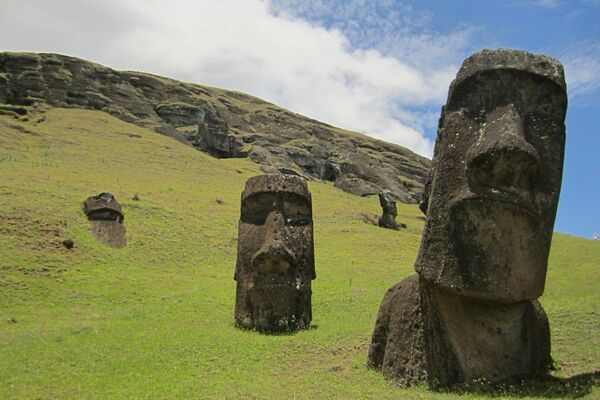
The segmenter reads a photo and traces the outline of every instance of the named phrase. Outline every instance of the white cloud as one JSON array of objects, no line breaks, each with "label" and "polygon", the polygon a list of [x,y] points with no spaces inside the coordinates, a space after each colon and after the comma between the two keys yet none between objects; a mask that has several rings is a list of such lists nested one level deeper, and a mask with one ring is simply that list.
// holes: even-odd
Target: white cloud
[{"label": "white cloud", "polygon": [[560,58],[565,63],[565,72],[569,94],[572,98],[579,98],[590,94],[600,88],[600,41],[574,43],[569,50],[565,51]]},{"label": "white cloud", "polygon": [[561,5],[561,0],[521,0],[516,3],[518,4],[522,4],[534,6],[544,8],[555,8]]},{"label": "white cloud", "polygon": [[553,8],[557,7],[560,3],[558,0],[536,0],[538,1],[533,1],[532,4],[536,5],[536,6],[548,8]]},{"label": "white cloud", "polygon": [[473,27],[462,26],[443,35],[431,29],[433,14],[429,11],[417,8],[405,1],[399,0],[272,0],[272,8],[276,13],[284,15],[290,14],[300,18],[304,18],[341,31],[346,35],[354,47],[361,49],[375,49],[386,55],[395,57],[412,66],[425,71],[458,63],[466,54],[466,48],[476,31],[482,31]]},{"label": "white cloud", "polygon": [[[0,48],[8,50],[26,50],[65,53],[90,59],[116,68],[142,70],[179,79],[247,92],[295,111],[341,127],[358,131],[406,146],[421,154],[431,155],[432,142],[422,133],[431,120],[429,110],[422,114],[409,110],[421,107],[440,107],[457,66],[447,61],[442,63],[439,56],[449,51],[444,44],[457,41],[445,41],[431,32],[421,35],[407,35],[404,43],[396,44],[395,57],[383,55],[380,50],[353,47],[348,38],[337,29],[326,29],[285,13],[273,11],[269,2],[260,0],[206,0],[200,1],[112,0],[101,2],[64,1],[59,4],[42,1],[19,1],[7,0],[0,18]],[[419,64],[420,56],[424,69],[416,69]],[[464,44],[466,38],[457,34]]]}]

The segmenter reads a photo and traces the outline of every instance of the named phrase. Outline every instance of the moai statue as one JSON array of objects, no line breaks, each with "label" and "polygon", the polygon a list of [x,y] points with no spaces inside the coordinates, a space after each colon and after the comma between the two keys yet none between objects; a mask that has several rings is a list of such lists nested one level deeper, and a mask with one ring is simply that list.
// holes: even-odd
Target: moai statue
[{"label": "moai statue", "polygon": [[378,194],[379,198],[380,204],[382,208],[382,215],[378,221],[378,226],[390,229],[398,229],[399,227],[395,220],[397,215],[396,203],[391,192],[386,190]]},{"label": "moai statue", "polygon": [[234,279],[237,283],[235,313],[236,324],[241,327],[267,332],[295,331],[308,328],[312,319],[311,304],[311,282],[315,277],[312,212],[311,196],[305,180],[298,176],[279,174],[267,174],[249,178],[242,194],[239,227],[237,261]]},{"label": "moai statue", "polygon": [[483,50],[466,59],[450,87],[447,103],[442,110],[433,161],[422,204],[427,216],[419,254],[415,266],[417,274],[405,279],[388,290],[379,310],[368,358],[370,365],[401,385],[424,383],[434,386],[449,386],[477,381],[496,383],[522,376],[544,373],[551,363],[549,326],[546,314],[537,299],[543,294],[550,245],[561,183],[565,140],[566,88],[562,65],[554,59],[517,50]]},{"label": "moai statue", "polygon": [[112,247],[125,247],[127,244],[126,230],[123,222],[124,218],[122,207],[111,193],[103,192],[96,196],[89,197],[83,202],[84,212],[91,224],[92,232],[97,240]]}]

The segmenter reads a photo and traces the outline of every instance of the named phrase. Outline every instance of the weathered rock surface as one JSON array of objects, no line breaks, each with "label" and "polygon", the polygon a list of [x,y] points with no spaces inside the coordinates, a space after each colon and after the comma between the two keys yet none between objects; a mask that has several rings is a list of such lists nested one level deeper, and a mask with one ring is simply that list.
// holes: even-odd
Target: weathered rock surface
[{"label": "weathered rock surface", "polygon": [[123,221],[124,217],[121,205],[117,201],[111,193],[104,192],[97,195],[88,197],[84,202],[84,212],[89,220],[100,220],[119,221]]},{"label": "weathered rock surface", "polygon": [[517,50],[501,49],[480,51],[466,59],[450,88],[447,102],[441,114],[432,168],[427,182],[421,207],[427,214],[420,250],[415,265],[416,274],[393,286],[384,296],[376,322],[369,354],[369,364],[400,384],[426,383],[433,386],[449,386],[482,382],[497,383],[546,372],[550,364],[550,332],[547,316],[537,299],[543,294],[549,252],[560,189],[564,154],[567,97],[562,65],[554,59]]},{"label": "weathered rock surface", "polygon": [[397,212],[396,202],[391,192],[389,191],[384,191],[379,194],[379,198],[380,204],[382,208],[382,216],[379,218],[378,223],[379,226],[384,228],[397,230],[401,226],[396,222]]},{"label": "weathered rock surface", "polygon": [[6,77],[2,75],[0,75],[0,103],[6,103],[8,100],[8,81]]},{"label": "weathered rock surface", "polygon": [[400,202],[418,203],[431,161],[405,148],[334,127],[283,109],[259,99],[245,94],[181,82],[144,73],[116,71],[100,65],[72,57],[53,54],[15,53],[0,53],[0,103],[22,106],[46,104],[53,107],[69,107],[102,110],[128,122],[151,128],[218,157],[249,157],[257,163],[280,170],[294,171],[307,178],[333,181],[338,188],[360,195],[376,194],[389,189]]},{"label": "weathered rock surface", "polygon": [[235,320],[237,325],[246,328],[266,332],[294,331],[308,328],[312,319],[311,298],[311,282],[315,277],[312,208],[311,198],[305,179],[298,176],[279,174],[268,174],[254,177],[248,180],[242,196],[241,212],[239,227],[237,260],[235,272],[236,288]]},{"label": "weathered rock surface", "polygon": [[84,201],[83,206],[84,212],[90,222],[92,231],[97,240],[112,247],[125,247],[127,243],[126,229],[123,222],[124,218],[124,214],[121,206],[111,193],[103,192],[98,195],[89,197]]}]

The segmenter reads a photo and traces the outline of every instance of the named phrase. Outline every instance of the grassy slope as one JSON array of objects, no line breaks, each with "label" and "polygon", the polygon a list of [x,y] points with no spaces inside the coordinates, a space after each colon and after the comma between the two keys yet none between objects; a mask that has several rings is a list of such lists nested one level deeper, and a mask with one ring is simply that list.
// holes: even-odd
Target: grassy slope
[{"label": "grassy slope", "polygon": [[[434,394],[422,388],[398,389],[363,367],[378,305],[387,287],[410,274],[418,248],[422,224],[417,207],[399,204],[399,220],[409,225],[403,233],[384,230],[361,222],[360,213],[378,213],[378,200],[353,196],[321,183],[310,183],[314,205],[317,278],[313,287],[313,329],[293,335],[266,336],[233,328],[234,270],[240,193],[247,178],[258,173],[257,165],[242,159],[217,160],[172,140],[98,112],[54,109],[38,124],[0,117],[0,398],[399,398],[459,398],[452,394]],[[542,299],[551,321],[554,356],[563,367],[558,373],[566,376],[600,370],[599,276],[600,243],[555,234],[545,295]],[[102,191],[111,191],[125,206],[129,245],[126,249],[112,249],[95,242],[80,208],[82,199]],[[69,252],[59,244],[66,237],[74,238],[77,247]],[[138,192],[141,201],[129,200]],[[589,397],[599,396],[598,387]]]}]

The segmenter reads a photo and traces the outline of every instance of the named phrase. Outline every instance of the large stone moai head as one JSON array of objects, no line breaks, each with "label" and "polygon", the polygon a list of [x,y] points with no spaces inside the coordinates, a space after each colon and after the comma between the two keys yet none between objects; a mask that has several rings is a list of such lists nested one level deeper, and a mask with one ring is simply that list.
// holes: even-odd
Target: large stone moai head
[{"label": "large stone moai head", "polygon": [[312,211],[311,197],[305,180],[299,176],[279,174],[268,174],[249,178],[242,194],[241,214],[239,224],[238,248],[235,278],[237,284],[235,314],[236,323],[240,326],[265,332],[292,331],[309,327],[312,318],[311,309],[311,282],[315,277]]},{"label": "large stone moai head", "polygon": [[446,104],[442,111],[434,153],[434,160],[422,207],[428,214],[419,256],[415,268],[422,277],[445,290],[485,302],[511,303],[538,298],[543,293],[549,250],[561,183],[564,151],[567,98],[563,69],[560,63],[552,58],[515,50],[483,50],[466,59],[451,86]]}]

